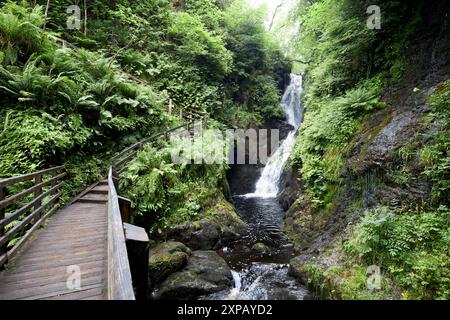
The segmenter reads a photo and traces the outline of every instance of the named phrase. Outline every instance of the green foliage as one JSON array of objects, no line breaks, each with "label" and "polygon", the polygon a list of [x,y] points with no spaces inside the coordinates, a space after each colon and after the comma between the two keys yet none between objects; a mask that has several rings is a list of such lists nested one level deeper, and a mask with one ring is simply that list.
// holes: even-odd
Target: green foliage
[{"label": "green foliage", "polygon": [[[222,192],[220,188],[227,168],[225,149],[218,147],[213,131],[206,131],[202,139],[172,138],[170,143],[160,150],[148,144],[129,165],[122,180],[120,188],[133,202],[135,218],[140,221],[150,221],[147,225],[152,228],[165,227],[178,223],[182,223],[194,219],[207,209],[216,195]],[[201,155],[214,155],[215,161],[207,162],[201,161]],[[172,161],[174,156],[180,157],[180,163]]]},{"label": "green foliage", "polygon": [[348,91],[344,96],[331,100],[325,99],[315,101],[311,111],[306,113],[299,137],[292,158],[294,163],[301,163],[301,173],[307,185],[309,194],[318,206],[325,204],[324,198],[331,186],[339,183],[341,170],[343,166],[342,150],[357,130],[364,115],[382,106],[378,99],[380,92],[378,88],[370,83]]},{"label": "green foliage", "polygon": [[18,60],[23,62],[27,60],[31,53],[37,51],[41,50],[44,44],[43,34],[38,29],[43,26],[44,22],[42,11],[42,7],[37,6],[30,10],[26,9],[26,1],[22,1],[22,5],[14,2],[7,2],[2,9],[0,13],[0,47],[4,54],[3,63],[8,64],[15,64]]},{"label": "green foliage", "polygon": [[429,211],[406,212],[406,213],[392,211],[386,208],[380,208],[368,211],[363,219],[354,229],[352,238],[344,245],[345,251],[350,255],[358,258],[369,265],[376,264],[404,290],[403,297],[414,299],[448,299],[450,294],[450,266],[448,258],[450,251],[449,245],[450,229],[450,210],[446,207],[442,206],[435,210]]},{"label": "green foliage", "polygon": [[311,2],[301,1],[291,17],[302,20],[300,30],[294,42],[297,47],[297,55],[308,64],[304,79],[305,86],[303,100],[306,112],[292,161],[299,166],[306,181],[308,192],[316,206],[327,205],[340,181],[340,177],[344,162],[345,153],[352,139],[358,131],[365,116],[384,105],[380,100],[383,87],[387,81],[399,80],[405,68],[404,49],[414,33],[415,28],[420,19],[419,15],[421,2],[411,6],[404,6],[398,1],[379,1],[382,12],[392,13],[382,18],[383,31],[371,30],[366,26],[367,18],[366,11],[368,4],[365,0],[349,1],[322,0]]},{"label": "green foliage", "polygon": [[[0,113],[6,120],[0,139],[2,143],[0,147],[0,170],[1,174],[23,173],[54,164],[59,164],[74,155],[74,151],[81,149],[86,152],[100,152],[114,146],[107,138],[114,135],[120,144],[120,139],[132,134],[146,133],[166,119],[161,116],[162,98],[149,87],[127,80],[115,60],[100,53],[81,49],[57,49],[42,29],[42,13],[39,8],[29,9],[9,2],[0,11],[2,17],[15,16],[22,25],[28,26],[26,37],[15,35],[4,25],[0,25],[0,31],[7,35],[3,39],[7,39],[7,46],[12,46],[20,51],[25,42],[28,56],[26,61],[6,59],[0,69],[0,84],[2,109]],[[34,46],[30,39],[39,39],[39,45]]]},{"label": "green foliage", "polygon": [[430,142],[420,150],[420,160],[425,169],[424,173],[428,176],[432,183],[432,193],[434,202],[441,203],[450,204],[450,124],[450,81],[444,81],[429,98],[427,102],[431,105],[433,112],[432,117],[437,126],[431,133]]},{"label": "green foliage", "polygon": [[220,79],[229,73],[231,61],[231,53],[224,47],[224,43],[220,36],[211,35],[198,17],[192,16],[187,13],[181,12],[176,15],[174,20],[168,31],[168,35],[176,47],[177,57],[184,63],[193,63],[205,71],[205,75],[214,79]]}]

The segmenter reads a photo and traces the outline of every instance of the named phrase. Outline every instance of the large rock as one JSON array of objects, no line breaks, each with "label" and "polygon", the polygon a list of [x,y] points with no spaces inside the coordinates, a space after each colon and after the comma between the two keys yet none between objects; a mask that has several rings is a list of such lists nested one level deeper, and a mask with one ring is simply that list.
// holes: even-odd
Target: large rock
[{"label": "large rock", "polygon": [[158,288],[153,294],[153,299],[194,299],[200,296],[218,292],[232,287],[232,276],[231,271],[224,259],[219,256],[215,251],[194,251],[189,259],[188,263],[184,269],[169,276],[166,280],[162,282]]},{"label": "large rock", "polygon": [[163,281],[171,274],[182,269],[186,265],[191,252],[183,243],[169,241],[158,245],[150,250],[149,267],[149,278],[150,286],[153,287]]},{"label": "large rock", "polygon": [[203,213],[201,218],[197,221],[184,223],[179,225],[171,226],[154,235],[154,237],[161,240],[166,239],[182,242],[194,250],[217,250],[230,243],[241,238],[247,231],[247,226],[237,214],[233,206],[222,197],[207,212]]}]

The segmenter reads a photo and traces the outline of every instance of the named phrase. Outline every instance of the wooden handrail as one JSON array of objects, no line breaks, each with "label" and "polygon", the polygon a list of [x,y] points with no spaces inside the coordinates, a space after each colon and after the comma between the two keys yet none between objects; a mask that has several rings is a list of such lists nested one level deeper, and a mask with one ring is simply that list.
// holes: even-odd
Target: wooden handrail
[{"label": "wooden handrail", "polygon": [[109,169],[108,180],[108,258],[108,270],[107,291],[108,299],[113,300],[135,300],[133,288],[130,268],[121,215],[120,210],[118,197],[113,178],[112,167]]},{"label": "wooden handrail", "polygon": [[13,177],[7,178],[0,180],[0,187],[3,187],[17,183],[31,180],[40,175],[49,174],[59,170],[62,170],[66,167],[62,166],[57,166],[59,167],[55,167],[39,171],[36,172]]},{"label": "wooden handrail", "polygon": [[138,151],[142,150],[145,144],[154,141],[163,136],[167,139],[167,134],[186,127],[189,129],[190,122],[154,135],[130,146],[117,154],[111,160],[111,165],[108,174],[108,258],[107,295],[109,300],[135,300],[135,296],[133,286],[126,242],[118,194],[117,195],[116,185],[120,180],[120,175],[126,168],[126,164],[135,156]]},{"label": "wooden handrail", "polygon": [[124,168],[129,161],[135,156],[137,152],[142,150],[145,144],[153,142],[159,138],[163,136],[166,140],[169,134],[183,128],[192,129],[192,124],[197,116],[199,120],[203,122],[205,118],[203,113],[193,111],[189,113],[189,118],[187,122],[183,124],[173,128],[165,130],[161,132],[155,134],[141,141],[130,146],[118,153],[113,157],[112,156],[111,162],[113,173],[119,173],[123,172]]},{"label": "wooden handrail", "polygon": [[[66,167],[62,166],[51,168],[28,174],[7,178],[0,180],[0,267],[5,263],[14,255],[37,228],[53,213],[59,208],[59,202],[62,192],[60,191],[63,185],[62,179],[67,175],[65,172],[59,173]],[[17,183],[26,182],[31,180],[35,181],[32,186],[13,195],[7,196],[6,188]],[[17,205],[20,200],[31,194],[35,194],[32,200],[18,208],[13,211],[9,210],[10,206]],[[17,235],[24,231],[24,234],[16,244],[8,248],[8,243]],[[6,231],[6,226],[17,219],[21,219],[15,226]],[[43,188],[49,186],[48,190],[44,191]]]}]

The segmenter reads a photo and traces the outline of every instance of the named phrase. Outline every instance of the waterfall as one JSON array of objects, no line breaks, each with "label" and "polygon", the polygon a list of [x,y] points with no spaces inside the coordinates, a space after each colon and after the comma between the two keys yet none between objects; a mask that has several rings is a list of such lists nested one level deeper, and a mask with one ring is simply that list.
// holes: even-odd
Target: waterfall
[{"label": "waterfall", "polygon": [[300,98],[302,90],[302,76],[300,75],[291,74],[291,82],[283,95],[282,104],[283,110],[289,124],[293,126],[294,128],[288,135],[276,152],[270,157],[264,169],[260,178],[257,182],[255,192],[245,196],[254,197],[263,197],[268,198],[277,196],[279,192],[279,186],[283,170],[293,149],[295,142],[295,136],[301,123],[303,116],[303,107]]}]

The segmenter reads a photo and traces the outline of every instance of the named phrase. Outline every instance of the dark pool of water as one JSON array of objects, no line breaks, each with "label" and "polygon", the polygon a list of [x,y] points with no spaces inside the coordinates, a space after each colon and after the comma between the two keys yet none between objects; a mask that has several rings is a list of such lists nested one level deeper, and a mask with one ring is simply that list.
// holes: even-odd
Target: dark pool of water
[{"label": "dark pool of water", "polygon": [[240,216],[248,225],[248,235],[219,252],[234,270],[241,270],[247,267],[253,262],[275,263],[286,264],[295,254],[293,242],[281,231],[283,221],[284,211],[276,198],[263,198],[240,196],[235,196],[234,200],[236,208]]}]

